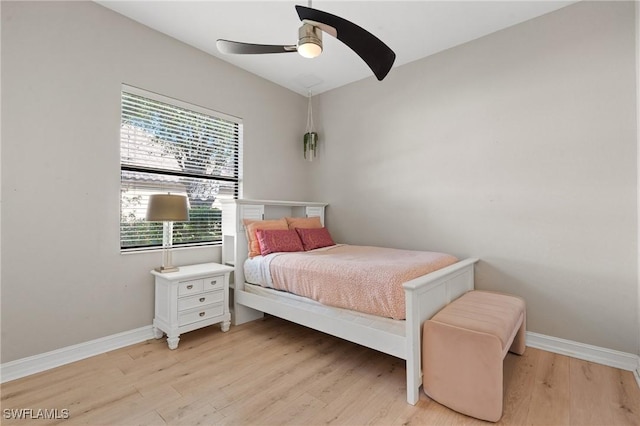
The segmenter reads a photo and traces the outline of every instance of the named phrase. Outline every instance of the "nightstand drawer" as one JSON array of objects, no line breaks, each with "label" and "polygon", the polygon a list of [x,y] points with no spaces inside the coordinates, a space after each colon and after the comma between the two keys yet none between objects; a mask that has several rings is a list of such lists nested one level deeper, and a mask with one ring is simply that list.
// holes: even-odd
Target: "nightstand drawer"
[{"label": "nightstand drawer", "polygon": [[187,297],[180,298],[178,301],[178,311],[184,311],[193,308],[219,302],[223,302],[224,298],[224,293],[221,291],[213,291],[215,292],[202,293],[198,295]]},{"label": "nightstand drawer", "polygon": [[202,308],[178,313],[178,325],[181,326],[215,317],[222,315],[224,312],[224,308],[222,303],[215,305],[211,305],[203,306]]},{"label": "nightstand drawer", "polygon": [[203,291],[222,290],[224,287],[224,275],[219,275],[221,276],[217,276],[204,278],[204,285]]},{"label": "nightstand drawer", "polygon": [[203,282],[202,278],[197,280],[183,281],[179,283],[178,292],[178,296],[180,297],[198,293],[203,291]]}]

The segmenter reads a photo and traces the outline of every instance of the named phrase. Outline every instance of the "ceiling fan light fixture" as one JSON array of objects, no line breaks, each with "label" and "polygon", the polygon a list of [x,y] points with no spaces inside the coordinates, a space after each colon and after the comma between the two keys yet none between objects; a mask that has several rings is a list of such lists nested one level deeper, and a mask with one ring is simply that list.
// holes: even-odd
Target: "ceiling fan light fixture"
[{"label": "ceiling fan light fixture", "polygon": [[322,53],[322,32],[318,27],[305,23],[299,28],[299,36],[297,46],[297,50],[300,55],[306,58],[314,58],[318,56]]},{"label": "ceiling fan light fixture", "polygon": [[338,16],[319,10],[311,8],[311,0],[308,8],[300,5],[295,6],[298,16],[303,23],[299,30],[299,36],[296,45],[279,45],[246,43],[222,39],[218,39],[216,44],[220,52],[232,54],[257,54],[298,52],[302,56],[308,58],[315,58],[323,52],[322,33],[325,32],[343,43],[359,56],[370,68],[378,80],[383,80],[391,69],[396,57],[395,53],[383,42],[374,35],[352,22]]}]

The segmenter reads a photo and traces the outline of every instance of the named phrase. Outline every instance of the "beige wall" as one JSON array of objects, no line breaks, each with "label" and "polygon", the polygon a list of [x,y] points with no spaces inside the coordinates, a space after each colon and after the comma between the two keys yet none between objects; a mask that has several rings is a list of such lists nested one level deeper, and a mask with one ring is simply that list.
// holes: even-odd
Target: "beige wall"
[{"label": "beige wall", "polygon": [[583,2],[393,70],[382,84],[371,78],[323,94],[317,99],[321,142],[320,160],[312,165],[315,198],[330,203],[327,221],[336,239],[343,242],[438,250],[482,258],[477,270],[477,288],[521,294],[528,303],[528,327],[535,332],[630,353],[638,353],[638,323],[637,170],[634,6],[632,2]]},{"label": "beige wall", "polygon": [[[638,196],[638,206],[637,210],[638,218],[638,227],[637,231],[638,235],[638,242],[640,242],[640,7],[636,2],[635,19],[635,24],[636,44],[635,48],[636,60],[636,119],[637,145],[637,176],[638,188],[636,188]],[[639,337],[638,342],[638,355],[640,355],[640,254],[639,252],[638,267],[638,274],[637,278],[638,288],[638,308],[637,312],[638,330]],[[639,378],[640,376],[640,361],[636,373]]]},{"label": "beige wall", "polygon": [[[243,118],[245,150],[244,196],[258,198],[305,199],[306,164],[300,157],[299,140],[306,122],[306,99],[132,21],[91,2],[1,2],[2,13],[2,240],[1,359],[2,363],[151,324],[153,313],[153,281],[148,271],[160,263],[161,253],[120,255],[119,247],[119,134],[121,82]],[[220,248],[181,250],[174,255],[175,264],[184,264],[220,260]]]}]

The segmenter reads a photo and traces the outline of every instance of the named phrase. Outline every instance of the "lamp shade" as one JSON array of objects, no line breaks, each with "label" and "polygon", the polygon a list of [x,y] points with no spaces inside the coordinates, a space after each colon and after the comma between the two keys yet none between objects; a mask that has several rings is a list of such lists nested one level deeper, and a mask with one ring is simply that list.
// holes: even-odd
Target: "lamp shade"
[{"label": "lamp shade", "polygon": [[154,194],[149,197],[148,207],[146,217],[146,221],[185,221],[189,220],[188,205],[188,200],[186,196],[169,194]]}]

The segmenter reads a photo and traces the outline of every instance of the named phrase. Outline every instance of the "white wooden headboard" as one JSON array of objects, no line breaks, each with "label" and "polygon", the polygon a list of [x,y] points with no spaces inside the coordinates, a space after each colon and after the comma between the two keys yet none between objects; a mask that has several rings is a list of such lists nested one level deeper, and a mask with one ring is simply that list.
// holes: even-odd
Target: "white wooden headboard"
[{"label": "white wooden headboard", "polygon": [[[235,267],[231,285],[235,292],[243,290],[245,281],[243,265],[248,255],[248,245],[242,219],[266,220],[287,217],[320,217],[321,223],[325,225],[325,208],[329,203],[316,202],[236,199],[238,200],[221,200],[222,206],[222,263]],[[237,324],[261,317],[263,313],[238,305],[234,302],[232,321]]]}]

